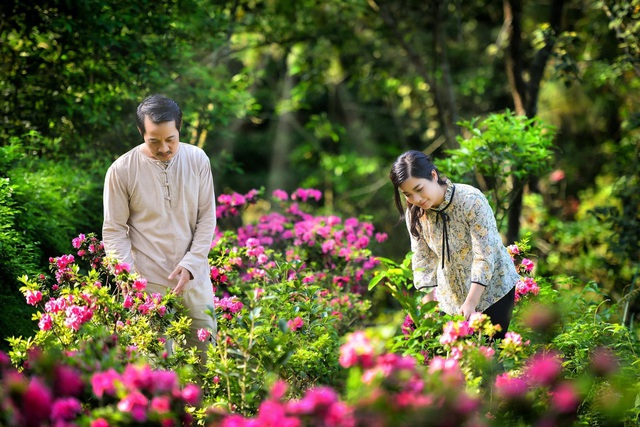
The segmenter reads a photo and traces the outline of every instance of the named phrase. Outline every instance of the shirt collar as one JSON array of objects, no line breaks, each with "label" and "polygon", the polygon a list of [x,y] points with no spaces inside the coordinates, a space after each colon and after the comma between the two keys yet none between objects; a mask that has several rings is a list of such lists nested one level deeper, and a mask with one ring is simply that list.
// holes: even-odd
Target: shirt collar
[{"label": "shirt collar", "polygon": [[448,179],[446,179],[446,183],[447,187],[446,192],[445,190],[444,200],[438,207],[434,208],[430,208],[430,210],[438,212],[439,211],[444,211],[451,203],[454,193],[455,189],[454,188],[454,184]]}]

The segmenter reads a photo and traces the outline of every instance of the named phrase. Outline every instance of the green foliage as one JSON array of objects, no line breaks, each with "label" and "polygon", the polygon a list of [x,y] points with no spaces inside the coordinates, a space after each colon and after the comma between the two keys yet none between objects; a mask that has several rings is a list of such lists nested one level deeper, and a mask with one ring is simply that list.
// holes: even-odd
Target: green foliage
[{"label": "green foliage", "polygon": [[47,267],[49,255],[63,252],[67,246],[62,242],[67,242],[81,230],[100,228],[102,219],[102,176],[106,167],[104,159],[96,159],[87,164],[70,159],[56,161],[32,155],[42,146],[56,146],[56,142],[33,131],[19,137],[12,137],[8,144],[0,147],[0,279],[3,284],[3,297],[14,316],[4,316],[0,330],[3,347],[6,337],[13,335],[31,336],[33,328],[28,323],[31,310],[18,295],[19,284],[15,278],[26,274],[33,277],[35,273]]},{"label": "green foliage", "polygon": [[491,114],[482,120],[474,119],[459,124],[469,132],[466,137],[459,137],[460,148],[447,150],[448,158],[441,161],[443,171],[454,180],[471,183],[477,183],[482,191],[486,193],[500,223],[516,194],[524,190],[527,179],[539,176],[550,170],[549,160],[552,158],[553,128],[545,124],[539,119],[530,119],[508,111],[500,114]]}]

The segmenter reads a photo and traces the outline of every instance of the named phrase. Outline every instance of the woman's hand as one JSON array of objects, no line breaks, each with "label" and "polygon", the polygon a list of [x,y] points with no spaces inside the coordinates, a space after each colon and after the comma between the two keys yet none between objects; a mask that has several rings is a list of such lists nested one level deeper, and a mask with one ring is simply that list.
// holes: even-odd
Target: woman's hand
[{"label": "woman's hand", "polygon": [[464,316],[466,321],[469,319],[470,315],[476,312],[476,308],[480,301],[483,292],[485,287],[472,281],[470,289],[465,301],[458,311],[458,313]]},{"label": "woman's hand", "polygon": [[469,316],[475,312],[476,312],[476,305],[471,302],[470,303],[467,299],[460,308],[458,314],[463,315],[466,321],[467,320],[471,317]]}]

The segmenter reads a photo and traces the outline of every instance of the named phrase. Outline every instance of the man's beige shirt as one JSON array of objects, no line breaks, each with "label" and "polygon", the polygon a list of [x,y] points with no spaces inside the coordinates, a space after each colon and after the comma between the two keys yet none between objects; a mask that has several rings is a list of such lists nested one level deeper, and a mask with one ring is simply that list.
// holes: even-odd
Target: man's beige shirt
[{"label": "man's beige shirt", "polygon": [[132,269],[150,282],[172,287],[177,285],[178,279],[169,282],[168,277],[178,265],[190,271],[194,277],[187,285],[187,289],[197,285],[211,286],[208,257],[216,224],[214,188],[209,158],[202,149],[192,145],[180,143],[180,148],[168,164],[146,156],[141,149],[144,145],[139,145],[120,157],[110,166],[105,176],[103,238],[106,254],[131,265]]}]

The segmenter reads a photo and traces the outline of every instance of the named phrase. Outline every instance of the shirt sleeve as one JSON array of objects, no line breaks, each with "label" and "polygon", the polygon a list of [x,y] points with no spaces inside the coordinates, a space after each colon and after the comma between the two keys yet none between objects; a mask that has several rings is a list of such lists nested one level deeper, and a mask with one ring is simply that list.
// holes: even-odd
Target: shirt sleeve
[{"label": "shirt sleeve", "polygon": [[423,238],[417,238],[413,236],[410,230],[410,214],[408,208],[405,216],[411,242],[412,260],[412,267],[414,279],[414,286],[418,290],[437,286],[437,271],[438,261],[436,255],[428,246]]},{"label": "shirt sleeve", "polygon": [[473,258],[471,270],[471,282],[479,284],[486,287],[491,281],[495,265],[499,255],[499,250],[502,245],[497,228],[494,215],[490,205],[482,194],[472,198],[469,205],[466,210],[466,216],[470,231],[472,246]]},{"label": "shirt sleeve", "polygon": [[103,211],[104,217],[102,234],[105,251],[106,256],[128,264],[131,268],[131,272],[135,271],[131,242],[128,231],[129,231],[128,222],[130,213],[129,208],[129,197],[127,187],[122,177],[118,173],[117,165],[112,165],[108,170],[105,176],[105,183],[103,193]]},{"label": "shirt sleeve", "polygon": [[199,281],[205,279],[201,277],[196,277],[201,273],[206,274],[202,267],[198,270],[198,266],[208,266],[208,257],[213,239],[216,223],[214,186],[210,163],[208,157],[202,152],[203,159],[199,177],[198,209],[195,229],[193,238],[189,250],[178,264],[190,271],[194,279]]}]

